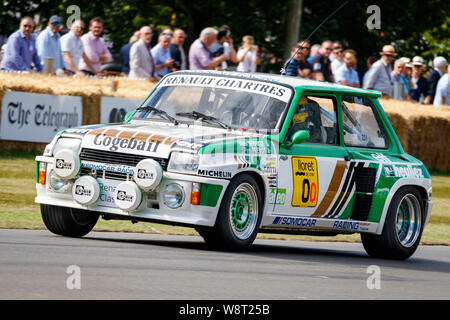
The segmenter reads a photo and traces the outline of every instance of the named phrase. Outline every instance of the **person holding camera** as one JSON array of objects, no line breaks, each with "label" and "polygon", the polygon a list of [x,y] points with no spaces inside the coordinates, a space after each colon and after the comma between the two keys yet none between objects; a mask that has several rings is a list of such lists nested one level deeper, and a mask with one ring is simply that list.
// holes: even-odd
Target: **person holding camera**
[{"label": "person holding camera", "polygon": [[259,65],[260,61],[258,53],[258,47],[254,44],[254,40],[253,36],[247,35],[243,37],[242,46],[239,50],[237,54],[238,66],[236,71],[245,72],[255,72],[257,65]]}]

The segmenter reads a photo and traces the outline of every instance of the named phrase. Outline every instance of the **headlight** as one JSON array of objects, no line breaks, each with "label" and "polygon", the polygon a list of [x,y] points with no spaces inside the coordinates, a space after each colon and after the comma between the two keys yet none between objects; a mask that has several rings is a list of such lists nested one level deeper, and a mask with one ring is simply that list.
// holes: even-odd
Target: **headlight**
[{"label": "headlight", "polygon": [[77,154],[78,154],[81,143],[81,139],[71,138],[59,138],[56,143],[53,149],[52,154],[55,155],[59,151],[64,149],[68,149],[73,151]]},{"label": "headlight", "polygon": [[199,155],[195,153],[173,152],[170,159],[168,167],[168,171],[174,171],[176,172],[192,174],[197,172],[199,165]]},{"label": "headlight", "polygon": [[175,183],[171,183],[166,186],[163,193],[164,204],[170,208],[174,209],[180,207],[183,203],[185,198],[185,194],[183,189],[180,185]]},{"label": "headlight", "polygon": [[61,193],[67,193],[72,185],[71,181],[63,180],[52,170],[49,175],[49,183],[53,191]]}]

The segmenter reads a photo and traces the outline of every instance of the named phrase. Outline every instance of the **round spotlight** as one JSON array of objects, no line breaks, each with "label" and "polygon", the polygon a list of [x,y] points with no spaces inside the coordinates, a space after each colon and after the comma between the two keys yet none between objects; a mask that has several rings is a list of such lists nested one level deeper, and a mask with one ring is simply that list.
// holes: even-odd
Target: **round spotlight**
[{"label": "round spotlight", "polygon": [[80,160],[78,156],[74,151],[68,149],[64,149],[57,152],[54,157],[53,164],[53,169],[57,175],[63,179],[70,179],[75,177],[78,173],[80,169],[81,163],[80,165]]},{"label": "round spotlight", "polygon": [[96,179],[91,176],[82,176],[75,181],[72,190],[72,195],[77,202],[82,205],[87,206],[94,204],[99,199],[100,193],[100,187]]},{"label": "round spotlight", "polygon": [[174,183],[170,184],[168,184],[165,188],[163,194],[164,204],[168,207],[174,209],[179,207],[183,204],[185,197],[185,193],[183,187],[178,184]]},{"label": "round spotlight", "polygon": [[143,198],[142,193],[138,186],[134,182],[130,181],[126,181],[119,184],[116,188],[114,194],[114,200],[116,205],[121,209],[128,212],[137,209],[141,203]]},{"label": "round spotlight", "polygon": [[145,191],[149,191],[153,190],[158,186],[162,179],[163,175],[163,171],[159,163],[152,159],[144,159],[138,163],[135,169],[134,177],[135,183]]}]

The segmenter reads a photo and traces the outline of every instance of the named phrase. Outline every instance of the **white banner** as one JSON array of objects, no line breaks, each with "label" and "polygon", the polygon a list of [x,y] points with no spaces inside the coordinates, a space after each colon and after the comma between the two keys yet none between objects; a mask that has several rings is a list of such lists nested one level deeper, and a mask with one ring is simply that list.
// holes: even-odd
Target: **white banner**
[{"label": "white banner", "polygon": [[140,99],[125,98],[109,97],[101,97],[100,114],[100,122],[101,124],[122,122],[126,114],[127,113],[134,110],[138,106],[142,100]]},{"label": "white banner", "polygon": [[11,91],[4,94],[2,101],[2,106],[0,130],[0,139],[33,142],[39,142],[46,143],[50,142],[57,132],[64,129],[81,126],[82,120],[82,101],[81,97],[69,96],[56,96],[52,95]]}]

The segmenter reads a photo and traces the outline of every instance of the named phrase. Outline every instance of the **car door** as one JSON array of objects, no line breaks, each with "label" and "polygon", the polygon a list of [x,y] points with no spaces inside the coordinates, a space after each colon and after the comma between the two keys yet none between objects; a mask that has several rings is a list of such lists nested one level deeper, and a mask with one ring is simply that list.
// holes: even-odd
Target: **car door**
[{"label": "car door", "polygon": [[[348,184],[346,177],[349,168],[348,163],[350,158],[346,148],[340,145],[339,124],[340,117],[337,116],[337,97],[332,94],[312,94],[305,94],[300,98],[292,119],[285,121],[290,121],[289,129],[285,139],[280,145],[280,153],[277,189],[270,192],[277,194],[275,198],[272,194],[273,214],[283,216],[300,216],[317,217],[332,216],[334,212],[341,210],[349,200],[345,196],[346,184]],[[295,132],[301,130],[309,131],[310,139],[304,143],[293,144],[291,140]],[[281,219],[277,220],[286,224],[307,223],[301,219]]]},{"label": "car door", "polygon": [[[343,144],[347,150],[351,159],[350,163],[354,169],[354,185],[351,191],[353,199],[353,210],[341,215],[340,218],[362,221],[377,221],[379,213],[378,207],[381,207],[385,198],[385,192],[382,190],[376,190],[376,186],[381,174],[384,165],[386,171],[393,167],[389,164],[402,160],[395,157],[389,152],[389,138],[373,103],[369,98],[361,96],[347,94],[342,96],[341,102],[342,118],[342,139]],[[369,219],[371,213],[375,216]]]}]

